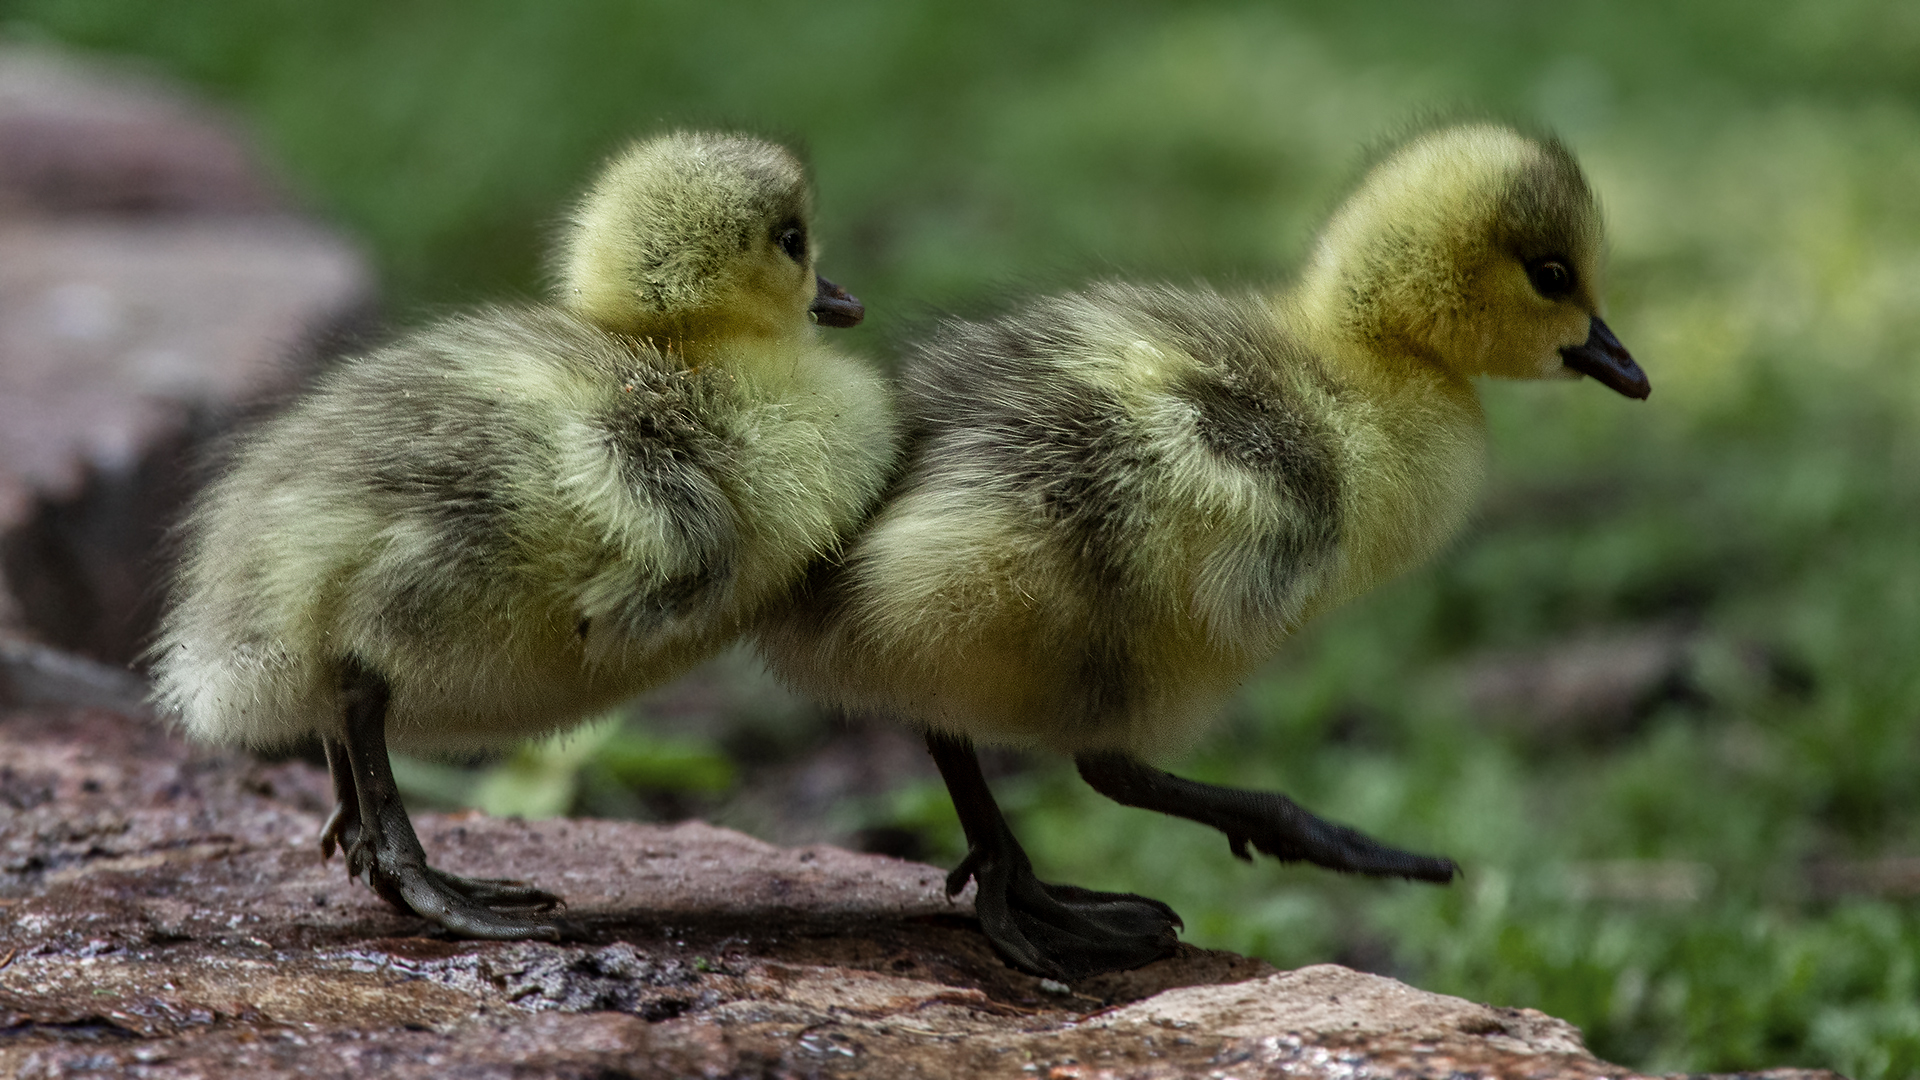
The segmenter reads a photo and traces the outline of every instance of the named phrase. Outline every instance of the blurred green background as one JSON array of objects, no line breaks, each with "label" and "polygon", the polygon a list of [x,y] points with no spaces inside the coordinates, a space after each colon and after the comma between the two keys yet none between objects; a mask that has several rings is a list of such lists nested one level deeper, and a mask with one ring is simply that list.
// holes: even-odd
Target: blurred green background
[{"label": "blurred green background", "polygon": [[[1445,891],[1233,860],[1215,835],[1103,803],[1054,760],[1000,759],[998,787],[1046,878],[1158,895],[1186,916],[1189,939],[1294,965],[1335,959],[1478,1000],[1536,1007],[1576,1022],[1600,1056],[1651,1071],[1823,1065],[1863,1078],[1920,1073],[1920,435],[1920,4],[1853,0],[1812,3],[1143,3],[789,4],[206,2],[15,0],[0,6],[0,33],[126,56],[194,83],[244,116],[307,207],[365,240],[382,270],[390,312],[403,325],[465,301],[540,292],[543,238],[596,162],[624,138],[674,125],[741,126],[805,145],[819,177],[826,271],[869,302],[870,320],[843,340],[881,357],[926,313],[1115,273],[1236,282],[1282,280],[1366,147],[1429,112],[1487,112],[1551,124],[1581,155],[1608,211],[1612,240],[1609,320],[1653,377],[1653,399],[1633,404],[1588,384],[1486,386],[1496,458],[1484,514],[1447,557],[1314,626],[1249,687],[1215,737],[1172,768],[1213,781],[1275,788],[1391,841],[1455,856],[1467,876]],[[904,738],[824,717],[781,695],[737,655],[701,683],[481,773],[421,762],[407,770],[416,797],[528,813],[704,814],[789,838],[796,804],[759,797],[830,748],[883,749],[859,798],[814,799],[818,831],[952,861],[960,840],[942,792]]]}]

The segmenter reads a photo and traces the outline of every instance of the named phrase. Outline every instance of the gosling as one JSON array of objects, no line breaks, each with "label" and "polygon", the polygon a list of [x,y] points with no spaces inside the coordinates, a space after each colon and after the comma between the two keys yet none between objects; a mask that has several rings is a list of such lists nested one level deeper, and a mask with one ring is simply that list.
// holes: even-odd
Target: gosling
[{"label": "gosling", "polygon": [[1593,378],[1627,397],[1646,398],[1649,382],[1597,313],[1602,228],[1595,200],[1575,160],[1560,143],[1481,123],[1432,131],[1407,140],[1377,163],[1325,225],[1298,283],[1272,294],[1110,283],[1043,300],[993,322],[948,321],[913,353],[903,374],[902,413],[915,436],[900,479],[871,523],[755,634],[772,668],[801,691],[844,707],[891,712],[919,722],[954,800],[971,850],[946,883],[951,895],[974,879],[982,928],[1011,963],[1062,980],[1146,963],[1172,948],[1180,919],[1157,900],[1041,883],[994,803],[974,756],[976,740],[1071,753],[1084,780],[1116,802],[1185,817],[1223,831],[1241,859],[1248,849],[1350,872],[1447,882],[1457,870],[1451,860],[1408,854],[1316,817],[1279,795],[1188,782],[1142,762],[1189,744],[1245,676],[1306,621],[1430,556],[1461,527],[1482,477],[1485,428],[1472,378]]},{"label": "gosling", "polygon": [[895,431],[890,389],[875,371],[817,340],[814,325],[853,326],[865,313],[859,301],[816,273],[808,177],[784,148],[731,134],[674,133],[635,144],[612,160],[583,199],[562,237],[557,303],[492,307],[450,318],[332,370],[288,410],[241,440],[228,470],[199,497],[183,526],[184,557],[151,655],[157,704],[196,738],[271,748],[318,735],[339,801],[320,838],[323,856],[342,846],[349,870],[391,903],[465,937],[557,938],[558,922],[532,917],[560,898],[514,880],[462,878],[430,867],[395,788],[387,751],[474,752],[558,730],[678,673],[722,647],[869,512],[893,466]]}]

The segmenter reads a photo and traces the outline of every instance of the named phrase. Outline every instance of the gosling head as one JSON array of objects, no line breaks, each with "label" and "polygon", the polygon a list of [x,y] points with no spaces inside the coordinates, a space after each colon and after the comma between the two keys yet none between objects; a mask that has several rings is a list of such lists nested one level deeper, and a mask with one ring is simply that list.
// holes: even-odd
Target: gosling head
[{"label": "gosling head", "polygon": [[709,341],[740,336],[779,339],[806,333],[812,323],[841,327],[857,324],[865,312],[858,300],[814,272],[816,250],[810,227],[812,204],[805,168],[784,148],[756,139],[735,135],[677,132],[634,143],[608,163],[579,205],[560,243],[560,303],[608,330],[646,337]]},{"label": "gosling head", "polygon": [[1532,139],[1502,125],[1473,124],[1431,131],[1405,142],[1375,166],[1325,227],[1307,275],[1307,292],[1335,323],[1374,350],[1435,363],[1458,375],[1533,378],[1590,376],[1627,397],[1646,398],[1651,390],[1647,377],[1597,314],[1602,228],[1597,203],[1577,163],[1558,141]]}]

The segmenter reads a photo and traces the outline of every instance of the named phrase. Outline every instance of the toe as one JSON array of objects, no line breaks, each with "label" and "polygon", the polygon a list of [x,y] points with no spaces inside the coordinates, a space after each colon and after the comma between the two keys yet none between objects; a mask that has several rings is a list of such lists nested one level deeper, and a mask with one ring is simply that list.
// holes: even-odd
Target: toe
[{"label": "toe", "polygon": [[459,936],[486,940],[560,940],[559,927],[553,923],[505,914],[475,902],[439,880],[436,872],[424,867],[412,868],[382,868],[382,883],[390,886],[416,914]]},{"label": "toe", "polygon": [[1162,957],[1176,947],[1180,919],[1165,903],[1131,894],[1098,892],[1073,886],[1047,884],[1028,874],[1003,874],[990,871],[982,876],[975,906],[985,932],[1010,963],[1033,974],[1069,981],[1100,973],[1137,967]]},{"label": "toe", "polygon": [[516,880],[506,879],[468,878],[429,867],[426,871],[443,886],[478,904],[495,907],[553,909],[565,903],[560,896]]}]

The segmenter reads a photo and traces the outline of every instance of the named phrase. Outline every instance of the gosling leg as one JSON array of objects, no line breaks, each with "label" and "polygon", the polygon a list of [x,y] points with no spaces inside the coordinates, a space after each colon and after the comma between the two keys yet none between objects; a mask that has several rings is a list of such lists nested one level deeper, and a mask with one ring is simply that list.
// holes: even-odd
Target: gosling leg
[{"label": "gosling leg", "polygon": [[1409,853],[1385,845],[1353,829],[1325,821],[1278,793],[1240,790],[1188,780],[1151,767],[1122,752],[1076,754],[1076,763],[1083,779],[1098,792],[1123,805],[1166,813],[1213,827],[1227,836],[1234,856],[1251,862],[1248,845],[1283,861],[1304,861],[1339,871],[1386,877],[1391,876],[1444,884],[1454,879],[1459,869],[1451,859]]},{"label": "gosling leg", "polygon": [[994,800],[969,739],[929,732],[927,745],[948,787],[968,840],[970,852],[947,877],[947,895],[957,895],[970,879],[979,882],[975,906],[987,937],[1012,965],[1037,975],[1068,981],[1100,973],[1139,967],[1171,952],[1182,920],[1166,904],[1144,897],[1040,882]]},{"label": "gosling leg", "polygon": [[[336,795],[336,804],[321,832],[320,844],[323,861],[331,858],[336,847],[349,852],[360,842],[360,802],[345,743],[326,737],[322,742]],[[481,904],[492,906],[548,908],[560,903],[559,898],[540,889],[507,879],[468,878],[427,866],[426,872],[448,887]]]},{"label": "gosling leg", "polygon": [[341,679],[345,726],[344,739],[325,743],[338,802],[320,837],[324,857],[336,843],[345,849],[350,876],[364,875],[371,887],[394,907],[417,915],[461,936],[490,939],[560,938],[559,927],[553,923],[505,915],[488,906],[549,909],[561,903],[558,896],[521,883],[502,879],[470,879],[431,868],[402,803],[390,768],[384,729],[390,689],[383,677],[349,660]]}]

